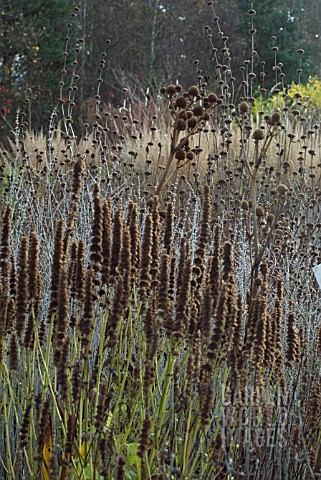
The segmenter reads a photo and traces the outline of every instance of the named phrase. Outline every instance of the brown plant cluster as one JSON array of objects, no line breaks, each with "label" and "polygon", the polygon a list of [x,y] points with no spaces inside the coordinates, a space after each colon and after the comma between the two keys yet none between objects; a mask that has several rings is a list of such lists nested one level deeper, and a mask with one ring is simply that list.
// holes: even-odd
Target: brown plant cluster
[{"label": "brown plant cluster", "polygon": [[[49,266],[41,255],[41,230],[32,230],[15,244],[19,228],[13,207],[9,203],[3,214],[1,241],[1,321],[2,391],[10,408],[16,410],[16,424],[10,424],[10,446],[16,430],[19,437],[14,458],[4,454],[9,467],[18,476],[29,448],[40,453],[33,460],[35,472],[42,468],[46,423],[54,419],[53,430],[60,451],[53,449],[49,474],[56,479],[85,467],[86,463],[106,477],[116,471],[119,478],[132,468],[130,456],[115,440],[126,433],[128,444],[137,444],[137,457],[144,476],[150,469],[163,479],[172,467],[167,455],[173,455],[177,471],[186,476],[191,463],[196,462],[195,471],[210,479],[210,475],[234,473],[264,476],[272,455],[278,472],[297,471],[307,465],[314,471],[319,465],[318,446],[319,426],[316,418],[320,386],[316,372],[320,350],[320,336],[316,313],[309,313],[319,297],[306,265],[317,261],[316,235],[307,237],[308,232],[317,232],[321,224],[302,224],[304,216],[293,217],[294,204],[301,195],[279,183],[274,196],[265,197],[263,184],[260,205],[255,208],[260,249],[269,238],[262,257],[255,254],[250,202],[228,190],[233,182],[207,182],[181,194],[172,185],[162,197],[137,197],[105,196],[100,183],[93,179],[88,233],[83,227],[81,214],[75,216],[74,200],[67,208],[67,216],[56,220]],[[72,199],[83,196],[87,177],[77,186],[79,161],[74,164]],[[173,418],[178,422],[184,448],[171,444],[178,434]],[[311,202],[317,192],[306,186],[306,195],[317,213],[319,204]],[[25,395],[17,402],[21,374]],[[207,461],[201,460],[201,448],[207,450]],[[218,201],[223,189],[229,201]],[[40,435],[31,434],[38,423]]]},{"label": "brown plant cluster", "polygon": [[[77,64],[73,64],[70,97],[60,116],[54,112],[48,136],[32,133],[22,115],[14,141],[8,141],[9,149],[0,151],[0,217],[0,432],[0,478],[89,479],[181,479],[248,478],[267,480],[273,478],[318,478],[321,473],[320,411],[321,295],[311,268],[320,263],[321,198],[320,123],[305,109],[299,94],[289,108],[288,100],[279,88],[277,110],[253,114],[254,63],[246,59],[240,70],[243,76],[240,99],[235,96],[227,37],[219,30],[222,51],[213,46],[212,52],[218,76],[218,85],[210,89],[196,60],[197,83],[186,89],[175,83],[162,88],[152,108],[139,117],[139,107],[129,104],[125,87],[123,107],[116,111],[103,104],[100,95],[102,60],[92,119],[85,123],[82,139],[76,137],[73,127],[75,84],[78,80]],[[282,65],[275,63],[276,80],[284,82]],[[260,75],[260,93],[264,95],[264,75]]]}]

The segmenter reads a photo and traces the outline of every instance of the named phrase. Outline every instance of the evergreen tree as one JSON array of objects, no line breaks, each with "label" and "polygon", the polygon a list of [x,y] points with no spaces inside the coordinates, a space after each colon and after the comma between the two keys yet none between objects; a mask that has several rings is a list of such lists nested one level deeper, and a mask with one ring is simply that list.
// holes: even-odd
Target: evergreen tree
[{"label": "evergreen tree", "polygon": [[[256,61],[256,65],[263,61],[266,62],[265,71],[267,75],[265,81],[266,87],[272,88],[276,82],[275,72],[273,68],[278,62],[283,64],[282,71],[286,74],[285,83],[289,84],[293,81],[298,81],[298,75],[297,70],[301,64],[303,71],[301,75],[301,80],[306,81],[309,76],[315,74],[316,70],[316,66],[313,60],[313,52],[315,48],[314,41],[307,41],[307,29],[308,13],[304,8],[304,0],[284,0],[280,3],[273,0],[268,0],[253,2],[253,11],[246,16],[245,13],[252,5],[246,0],[238,0],[244,12],[243,21],[244,27],[249,31],[252,26],[252,21],[256,31],[254,38],[254,48],[257,52]],[[250,57],[251,51],[251,34],[248,32],[247,52],[247,56]],[[297,50],[302,49],[306,52],[300,59]]]},{"label": "evergreen tree", "polygon": [[0,106],[2,126],[12,124],[13,120],[12,114],[15,110],[15,105],[21,105],[22,100],[27,97],[30,101],[33,120],[33,127],[37,128],[44,121],[57,102],[59,91],[59,83],[64,60],[64,49],[67,24],[70,20],[70,8],[68,0],[53,0],[49,2],[42,0],[3,0],[0,15],[0,74],[1,102]]}]

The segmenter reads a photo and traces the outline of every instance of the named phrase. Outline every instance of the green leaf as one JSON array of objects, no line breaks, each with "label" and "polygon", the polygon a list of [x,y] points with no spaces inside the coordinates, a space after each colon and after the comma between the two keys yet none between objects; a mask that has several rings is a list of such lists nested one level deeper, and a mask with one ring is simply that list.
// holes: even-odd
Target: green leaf
[{"label": "green leaf", "polygon": [[139,443],[135,442],[137,443],[124,444],[127,450],[127,460],[130,466],[136,469],[140,470],[141,464],[141,459],[138,455],[137,452],[138,454]]},{"label": "green leaf", "polygon": [[[88,480],[93,480],[92,473],[93,473],[90,465],[85,468],[85,475]],[[94,480],[103,480],[104,477],[100,475],[97,473]]]}]

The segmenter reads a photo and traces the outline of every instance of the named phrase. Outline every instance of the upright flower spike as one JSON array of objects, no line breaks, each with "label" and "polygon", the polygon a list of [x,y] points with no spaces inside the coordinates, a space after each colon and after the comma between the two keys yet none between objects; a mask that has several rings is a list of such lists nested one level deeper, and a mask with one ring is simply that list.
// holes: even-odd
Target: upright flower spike
[{"label": "upright flower spike", "polygon": [[124,307],[123,295],[124,293],[123,284],[123,280],[122,276],[118,276],[115,287],[115,292],[114,297],[109,316],[108,323],[106,331],[106,337],[109,337],[108,342],[108,347],[112,348],[116,345],[117,341],[117,328],[121,318]]},{"label": "upright flower spike", "polygon": [[123,301],[124,305],[127,305],[129,299],[131,294],[132,286],[132,259],[131,255],[130,234],[129,229],[126,224],[123,228],[123,243],[119,268],[119,271],[123,278]]},{"label": "upright flower spike", "polygon": [[67,273],[64,265],[60,272],[58,294],[57,317],[54,328],[54,335],[53,339],[54,353],[55,364],[57,367],[62,359],[64,363],[66,359],[62,356],[62,347],[66,337],[67,333],[68,324],[69,306],[69,288],[67,280]]},{"label": "upright flower spike", "polygon": [[163,319],[166,319],[170,312],[169,286],[169,282],[170,264],[169,262],[170,258],[166,253],[163,253],[161,260],[160,274],[158,290],[157,298],[158,304],[158,310]]},{"label": "upright flower spike", "polygon": [[151,287],[157,287],[159,280],[159,267],[160,245],[161,241],[160,234],[161,234],[160,215],[159,200],[157,196],[154,196],[152,200],[152,207],[153,229],[153,233],[151,255],[152,258],[150,271],[151,275]]},{"label": "upright flower spike", "polygon": [[140,274],[140,293],[143,299],[147,296],[150,291],[151,287],[151,275],[150,271],[152,260],[151,252],[152,252],[153,226],[152,214],[148,213],[145,220],[145,224],[143,237],[142,250],[142,254]]},{"label": "upright flower spike", "polygon": [[78,241],[73,241],[73,242],[70,249],[70,256],[68,272],[68,283],[70,286],[70,291],[72,298],[77,298],[76,276],[77,268]]},{"label": "upright flower spike", "polygon": [[27,237],[22,237],[20,245],[18,260],[17,292],[16,311],[16,330],[19,338],[22,338],[23,333],[25,325],[25,321],[27,310],[29,293],[28,290],[28,251],[29,245]]},{"label": "upright flower spike", "polygon": [[0,258],[1,280],[2,284],[6,284],[8,282],[9,272],[9,267],[8,262],[10,255],[10,249],[9,245],[11,226],[11,222],[12,210],[10,205],[8,205],[3,216],[2,223],[1,241],[0,248]]},{"label": "upright flower spike", "polygon": [[112,204],[111,200],[104,199],[102,207],[102,285],[107,285],[109,282],[110,264],[111,260],[112,242],[112,215],[111,210]]},{"label": "upright flower spike", "polygon": [[122,209],[118,209],[115,213],[114,217],[113,226],[113,232],[112,247],[110,265],[110,282],[115,283],[118,273],[118,266],[120,261],[122,246],[123,236]]},{"label": "upright flower spike", "polygon": [[88,269],[86,273],[85,280],[84,294],[84,298],[83,319],[80,321],[79,326],[82,336],[82,343],[85,348],[88,344],[89,346],[91,332],[94,326],[93,324],[94,308],[94,292],[93,288],[94,286],[93,282],[94,276],[94,272],[92,269]]},{"label": "upright flower spike", "polygon": [[77,262],[75,275],[76,275],[75,281],[76,283],[76,295],[78,299],[82,302],[84,300],[85,290],[85,246],[84,241],[80,240],[78,245]]},{"label": "upright flower spike", "polygon": [[15,330],[14,330],[11,335],[9,351],[8,350],[9,360],[9,366],[11,370],[17,370],[19,366],[20,353],[19,348],[18,338]]},{"label": "upright flower spike", "polygon": [[74,227],[75,220],[78,218],[78,215],[80,203],[81,191],[83,184],[83,179],[84,163],[83,159],[79,153],[73,167],[72,192],[71,201],[69,207],[67,225],[65,234],[64,239],[64,254],[66,255],[69,244],[69,240],[72,234]]},{"label": "upright flower spike", "polygon": [[187,257],[183,269],[182,281],[178,296],[177,295],[176,312],[176,317],[173,326],[173,337],[177,340],[184,338],[185,333],[188,328],[189,324],[190,298],[191,294],[192,282],[191,284],[192,276],[192,261],[190,257]]},{"label": "upright flower spike", "polygon": [[92,267],[96,274],[95,283],[99,282],[98,281],[97,274],[101,271],[103,258],[102,251],[103,234],[102,221],[102,210],[101,201],[99,195],[99,188],[98,184],[95,184],[94,189],[94,201],[93,199],[94,207],[94,215],[92,227],[92,234],[90,250],[90,260]]},{"label": "upright flower spike", "polygon": [[146,416],[145,420],[144,418],[141,434],[138,451],[138,456],[142,458],[149,447],[150,443],[150,434],[152,423],[152,419],[148,416]]},{"label": "upright flower spike", "polygon": [[14,463],[14,469],[16,474],[20,473],[22,466],[23,450],[28,446],[29,440],[29,436],[30,420],[32,408],[32,403],[28,402],[24,411],[21,423],[19,436],[19,440],[16,452]]},{"label": "upright flower spike", "polygon": [[215,315],[215,323],[209,347],[208,357],[215,359],[220,356],[221,352],[221,348],[222,344],[225,339],[224,333],[225,333],[227,317],[228,309],[227,311],[228,291],[227,285],[223,283],[222,288],[216,310]]},{"label": "upright flower spike", "polygon": [[137,283],[137,276],[140,269],[141,255],[140,236],[138,212],[138,208],[137,204],[133,202],[129,202],[128,222],[129,226],[130,234],[131,246],[132,268],[132,277]]},{"label": "upright flower spike", "polygon": [[203,197],[202,214],[201,224],[200,229],[200,233],[196,250],[193,268],[193,283],[198,290],[201,285],[203,280],[205,260],[206,251],[209,241],[209,228],[211,217],[211,197],[208,184],[206,183],[204,187]]},{"label": "upright flower spike", "polygon": [[57,225],[56,232],[55,231],[54,249],[52,262],[51,273],[50,301],[49,313],[48,320],[50,321],[52,316],[57,312],[58,302],[58,291],[59,287],[60,271],[65,260],[63,245],[64,247],[64,233],[63,220],[60,220]]}]

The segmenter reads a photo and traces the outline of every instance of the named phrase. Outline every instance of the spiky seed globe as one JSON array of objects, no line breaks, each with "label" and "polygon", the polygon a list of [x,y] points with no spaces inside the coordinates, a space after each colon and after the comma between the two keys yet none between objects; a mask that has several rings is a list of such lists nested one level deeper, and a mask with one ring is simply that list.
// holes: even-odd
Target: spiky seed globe
[{"label": "spiky seed globe", "polygon": [[185,152],[181,149],[177,151],[176,150],[175,157],[176,159],[182,161],[185,159]]},{"label": "spiky seed globe", "polygon": [[210,93],[208,96],[208,102],[212,104],[217,102],[217,95],[214,93]]},{"label": "spiky seed globe", "polygon": [[261,206],[257,206],[256,209],[256,215],[259,219],[260,218],[264,217],[265,211],[264,213],[264,208]]},{"label": "spiky seed globe", "polygon": [[187,104],[187,99],[185,97],[181,96],[177,98],[176,102],[175,102],[177,107],[181,109],[182,109],[186,108]]},{"label": "spiky seed globe", "polygon": [[180,118],[177,123],[177,129],[180,131],[184,131],[186,128],[186,121],[182,118]]},{"label": "spiky seed globe", "polygon": [[199,90],[197,86],[194,86],[190,87],[190,88],[188,92],[191,97],[198,97],[200,93],[199,94]]},{"label": "spiky seed globe", "polygon": [[256,129],[253,133],[253,138],[254,140],[259,141],[264,139],[264,134],[263,130],[259,128],[260,129]]},{"label": "spiky seed globe", "polygon": [[193,108],[193,112],[194,116],[202,116],[204,112],[204,107],[200,105],[198,105]]},{"label": "spiky seed globe", "polygon": [[249,203],[248,201],[244,199],[245,200],[242,200],[241,204],[241,208],[246,211],[249,210]]},{"label": "spiky seed globe", "polygon": [[275,111],[272,116],[271,118],[272,120],[273,125],[275,125],[279,123],[281,119],[280,113],[277,111]]},{"label": "spiky seed globe", "polygon": [[192,129],[193,128],[196,126],[197,120],[195,117],[191,117],[191,119],[190,117],[187,123],[188,127],[188,128]]},{"label": "spiky seed globe", "polygon": [[169,85],[168,85],[166,89],[166,93],[170,96],[173,96],[176,92],[176,86],[171,84]]},{"label": "spiky seed globe", "polygon": [[244,114],[248,112],[249,111],[249,107],[247,102],[244,101],[240,103],[239,107],[240,113]]}]

